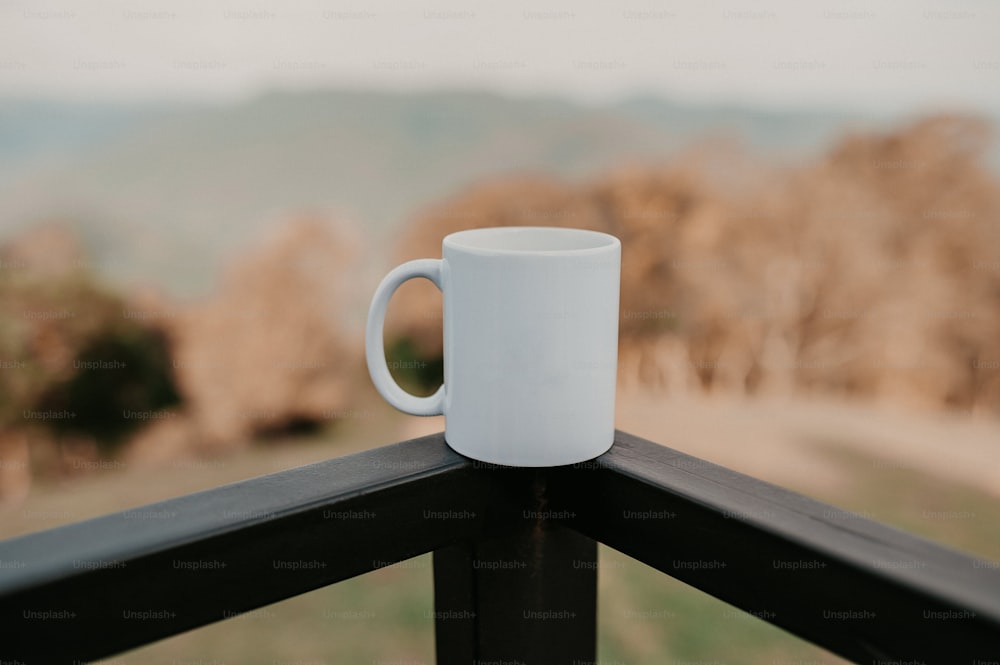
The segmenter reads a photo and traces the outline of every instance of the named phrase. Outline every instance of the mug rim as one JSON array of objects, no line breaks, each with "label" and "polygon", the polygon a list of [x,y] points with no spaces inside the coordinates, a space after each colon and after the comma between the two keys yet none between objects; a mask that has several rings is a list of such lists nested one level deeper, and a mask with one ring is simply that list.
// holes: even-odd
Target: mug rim
[{"label": "mug rim", "polygon": [[[516,256],[588,255],[600,253],[620,246],[620,239],[605,232],[568,227],[524,226],[499,226],[467,229],[448,234],[443,240],[443,246],[464,252],[481,255]],[[571,237],[579,241],[585,238],[591,241],[584,244],[567,242],[566,246],[537,248],[505,247],[501,244],[493,245],[482,242],[485,237],[522,236],[540,236],[544,234],[550,237],[555,236]],[[475,241],[478,236],[481,242]]]}]

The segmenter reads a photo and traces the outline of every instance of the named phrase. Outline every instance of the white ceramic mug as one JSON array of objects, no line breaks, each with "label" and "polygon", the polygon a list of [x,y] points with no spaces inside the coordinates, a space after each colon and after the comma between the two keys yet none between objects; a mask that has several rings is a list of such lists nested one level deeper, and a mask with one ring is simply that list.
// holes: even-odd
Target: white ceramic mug
[{"label": "white ceramic mug", "polygon": [[[452,449],[473,459],[502,465],[535,467],[572,464],[591,459],[607,451],[613,443],[617,353],[621,243],[616,237],[595,231],[540,227],[502,227],[461,231],[444,237],[442,259],[418,259],[398,266],[385,277],[374,294],[367,321],[366,350],[369,371],[377,391],[393,406],[410,415],[445,415],[445,439]],[[412,396],[395,383],[387,367],[383,343],[384,314],[392,294],[404,282],[417,276],[432,280],[443,292],[443,343],[444,383],[436,393],[427,397]]]}]

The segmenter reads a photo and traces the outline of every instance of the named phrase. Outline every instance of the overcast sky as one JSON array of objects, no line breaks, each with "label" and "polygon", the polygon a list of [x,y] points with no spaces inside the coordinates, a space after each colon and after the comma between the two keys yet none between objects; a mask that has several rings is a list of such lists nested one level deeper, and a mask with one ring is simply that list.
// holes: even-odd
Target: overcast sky
[{"label": "overcast sky", "polygon": [[518,93],[552,93],[590,100],[609,100],[632,94],[653,94],[674,99],[758,105],[913,111],[946,107],[993,111],[1000,109],[1000,3],[984,1],[809,2],[805,1],[725,2],[583,1],[544,5],[518,0],[491,3],[444,0],[429,2],[353,1],[172,0],[165,2],[0,0],[0,95],[71,99],[229,98],[256,94],[267,89],[345,85],[397,89],[468,86]]}]

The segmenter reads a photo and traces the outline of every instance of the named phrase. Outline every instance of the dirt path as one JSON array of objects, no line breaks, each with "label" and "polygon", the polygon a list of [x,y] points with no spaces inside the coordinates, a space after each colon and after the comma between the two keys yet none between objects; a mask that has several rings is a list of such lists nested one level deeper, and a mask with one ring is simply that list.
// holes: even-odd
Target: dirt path
[{"label": "dirt path", "polygon": [[[879,468],[905,467],[980,489],[1000,498],[1000,421],[980,421],[939,414],[919,414],[817,400],[752,400],[666,397],[624,390],[618,394],[617,427],[626,431],[780,485],[838,491],[844,478],[844,465],[830,463],[829,448],[833,447],[861,454]],[[444,418],[417,418],[398,415],[387,408],[371,421],[378,424],[377,431],[362,431],[311,444],[253,447],[237,455],[216,459],[179,459],[165,467],[147,469],[130,465],[118,472],[101,473],[60,484],[38,484],[23,501],[0,503],[0,538],[51,527],[81,519],[357,451],[373,446],[443,430]]]},{"label": "dirt path", "polygon": [[880,468],[905,467],[954,482],[970,485],[1000,498],[1000,422],[938,413],[928,414],[825,400],[795,399],[671,398],[643,393],[619,393],[618,428],[773,482],[802,484],[804,477],[817,484],[836,485],[841,471],[826,462],[825,449],[838,446],[868,458]]},{"label": "dirt path", "polygon": [[[928,414],[821,399],[746,399],[693,396],[677,398],[626,389],[618,391],[617,428],[777,484],[801,486],[805,484],[836,490],[843,478],[840,465],[831,465],[826,450],[837,446],[870,459],[873,466],[884,468],[903,467],[975,487],[1000,498],[1000,420],[990,421],[937,413]],[[400,428],[400,439],[441,431],[445,425],[442,418],[407,419]]]}]

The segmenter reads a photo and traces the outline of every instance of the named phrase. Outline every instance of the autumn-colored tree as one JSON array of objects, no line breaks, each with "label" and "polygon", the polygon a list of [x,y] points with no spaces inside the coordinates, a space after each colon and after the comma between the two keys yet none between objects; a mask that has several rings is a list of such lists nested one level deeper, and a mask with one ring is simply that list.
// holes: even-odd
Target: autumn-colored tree
[{"label": "autumn-colored tree", "polygon": [[[1000,191],[996,177],[982,162],[987,126],[974,120],[939,116],[884,135],[849,135],[816,162],[792,167],[759,167],[751,187],[728,187],[696,153],[660,169],[629,169],[587,183],[571,184],[539,176],[498,180],[478,185],[419,215],[397,245],[396,260],[439,256],[442,237],[459,229],[512,225],[566,226],[607,231],[622,239],[621,379],[674,391],[698,389],[743,392],[808,390],[894,399],[962,408],[1000,410]],[[440,297],[430,285],[394,301],[395,314],[387,323],[392,338],[430,361],[441,356]]]}]

